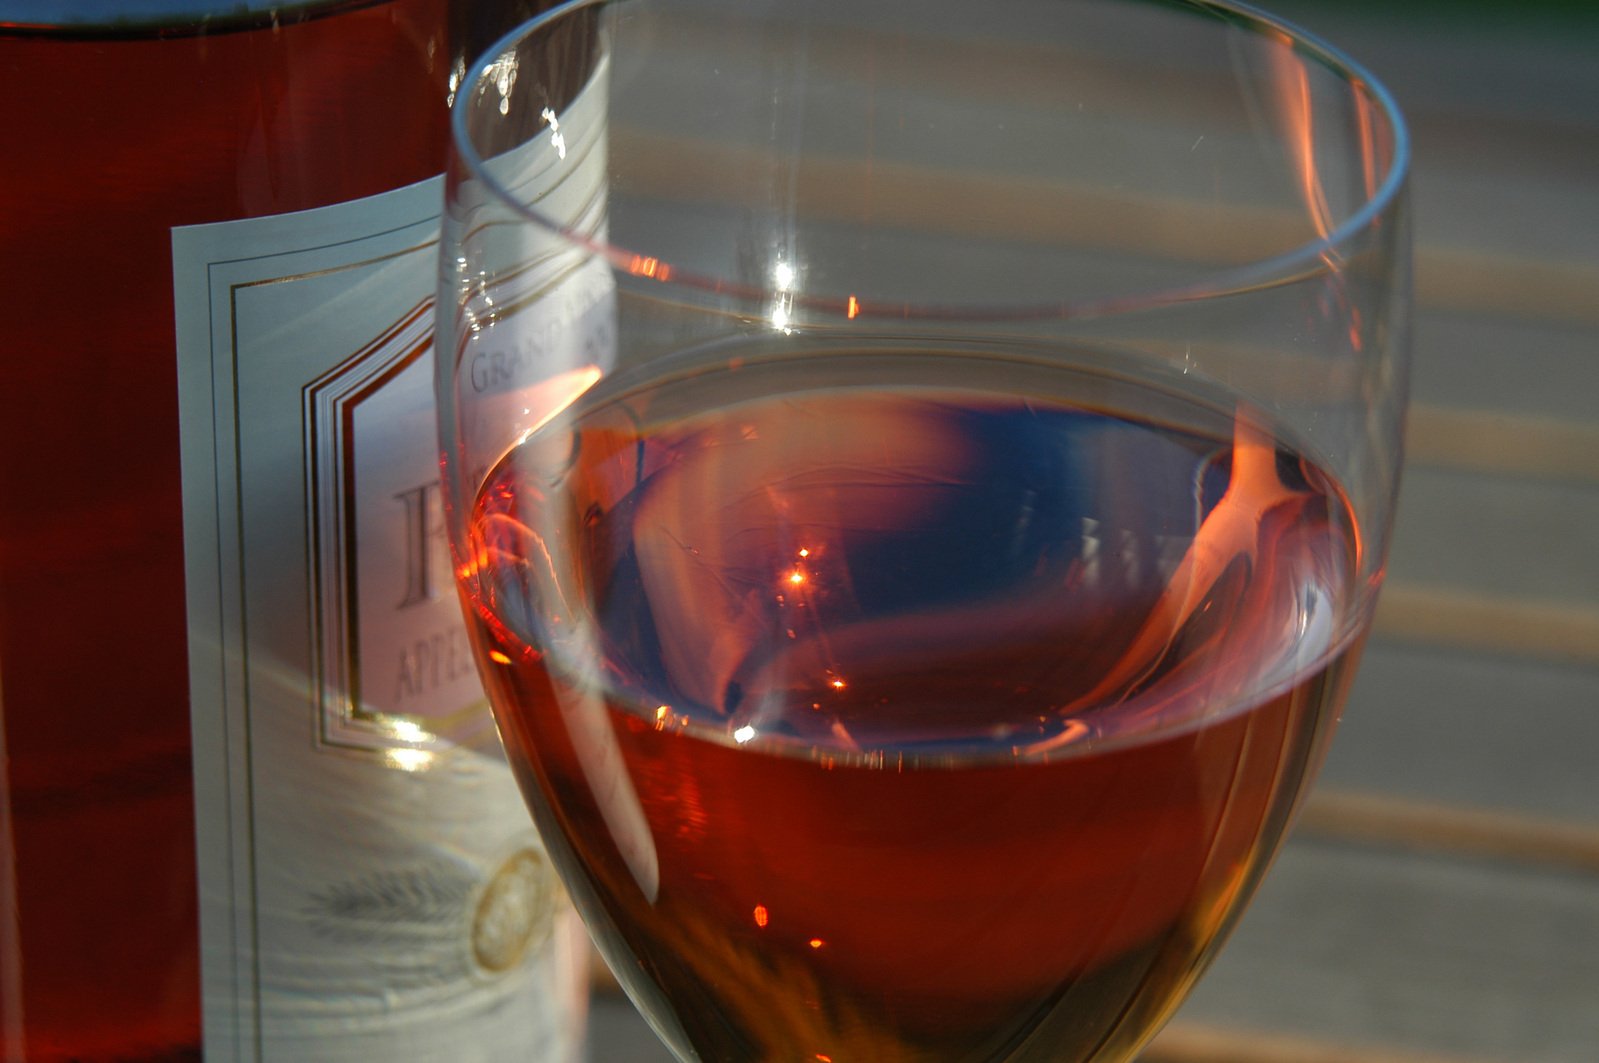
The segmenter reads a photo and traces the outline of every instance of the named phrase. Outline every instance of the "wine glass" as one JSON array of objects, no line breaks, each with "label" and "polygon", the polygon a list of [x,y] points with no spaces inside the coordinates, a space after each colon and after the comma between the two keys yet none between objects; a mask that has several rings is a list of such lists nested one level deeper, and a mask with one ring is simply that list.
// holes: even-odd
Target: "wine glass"
[{"label": "wine glass", "polygon": [[1409,278],[1405,129],[1385,89],[1332,48],[1256,10],[1217,0],[783,0],[586,0],[531,21],[458,76],[443,236],[437,360],[448,530],[478,661],[527,801],[599,948],[657,1033],[682,1060],[1128,1060],[1179,1004],[1257,887],[1325,750],[1367,632],[1388,546],[1402,444]]}]

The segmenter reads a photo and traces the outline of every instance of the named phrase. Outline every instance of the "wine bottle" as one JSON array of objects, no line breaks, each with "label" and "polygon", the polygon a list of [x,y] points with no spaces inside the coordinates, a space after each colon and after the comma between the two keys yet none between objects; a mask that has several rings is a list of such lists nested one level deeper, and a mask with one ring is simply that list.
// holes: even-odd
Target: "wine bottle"
[{"label": "wine bottle", "polygon": [[465,61],[528,6],[403,0],[242,3],[237,0],[0,0],[0,91],[8,144],[0,168],[0,284],[6,311],[0,355],[0,1060],[563,1059],[575,1054],[581,1022],[584,950],[498,749],[467,654],[439,535],[430,379],[434,231],[449,95]]}]

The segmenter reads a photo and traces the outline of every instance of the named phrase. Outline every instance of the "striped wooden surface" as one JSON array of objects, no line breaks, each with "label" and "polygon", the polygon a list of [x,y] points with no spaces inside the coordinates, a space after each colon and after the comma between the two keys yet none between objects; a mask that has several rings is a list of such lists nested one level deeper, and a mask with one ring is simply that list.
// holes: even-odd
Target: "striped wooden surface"
[{"label": "striped wooden surface", "polygon": [[[1146,1063],[1592,1063],[1599,1058],[1599,22],[1580,4],[1531,5],[1545,17],[1515,20],[1498,5],[1385,5],[1283,0],[1269,5],[1355,53],[1395,90],[1413,125],[1418,229],[1415,398],[1404,499],[1379,623],[1321,784],[1277,866],[1230,945],[1177,1018],[1145,1055]],[[594,1063],[664,1063],[667,1058],[623,998],[604,990],[594,1000],[591,1053]]]}]

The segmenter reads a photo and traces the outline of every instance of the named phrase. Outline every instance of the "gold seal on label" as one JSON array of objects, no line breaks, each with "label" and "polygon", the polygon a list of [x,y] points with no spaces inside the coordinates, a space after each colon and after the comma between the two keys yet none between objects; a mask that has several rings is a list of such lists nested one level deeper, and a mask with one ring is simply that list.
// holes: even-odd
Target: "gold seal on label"
[{"label": "gold seal on label", "polygon": [[558,892],[552,871],[541,853],[529,848],[519,850],[507,858],[490,877],[475,907],[471,932],[473,954],[478,964],[489,972],[500,973],[516,967],[530,951],[550,936]]}]

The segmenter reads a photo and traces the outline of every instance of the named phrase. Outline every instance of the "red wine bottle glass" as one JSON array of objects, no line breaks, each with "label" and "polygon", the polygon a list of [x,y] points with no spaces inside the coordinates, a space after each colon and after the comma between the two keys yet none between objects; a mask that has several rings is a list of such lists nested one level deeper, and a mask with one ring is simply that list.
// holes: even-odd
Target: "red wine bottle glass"
[{"label": "red wine bottle glass", "polygon": [[1407,373],[1407,133],[1387,91],[1336,49],[1264,13],[1220,0],[918,1],[595,0],[567,5],[519,29],[458,76],[442,245],[437,361],[448,534],[478,663],[527,801],[601,950],[658,1035],[684,1061],[1127,1061],[1160,1028],[1221,945],[1265,873],[1326,750],[1368,628],[1384,567],[1399,474]]}]

